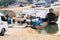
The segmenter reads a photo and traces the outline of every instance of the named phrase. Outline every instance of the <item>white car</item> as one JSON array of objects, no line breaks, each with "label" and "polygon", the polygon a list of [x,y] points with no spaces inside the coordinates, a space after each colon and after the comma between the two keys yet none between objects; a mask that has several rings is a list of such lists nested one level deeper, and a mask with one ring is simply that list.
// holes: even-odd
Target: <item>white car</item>
[{"label": "white car", "polygon": [[6,31],[8,27],[7,21],[6,20],[3,14],[1,12],[0,14],[0,36],[4,36],[4,34]]},{"label": "white car", "polygon": [[59,6],[60,4],[60,2],[54,2],[54,3],[50,5],[52,6]]}]

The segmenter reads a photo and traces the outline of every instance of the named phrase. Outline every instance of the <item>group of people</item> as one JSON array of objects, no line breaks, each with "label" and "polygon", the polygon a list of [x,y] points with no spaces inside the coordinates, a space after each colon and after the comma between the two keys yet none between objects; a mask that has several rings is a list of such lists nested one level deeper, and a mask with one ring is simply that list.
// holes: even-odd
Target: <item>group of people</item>
[{"label": "group of people", "polygon": [[10,17],[7,13],[6,17],[8,25],[9,24],[13,23],[14,24],[15,24],[16,20],[17,22],[18,23],[24,23],[26,20],[25,14],[22,14],[20,18],[22,19],[18,20],[18,22],[17,20],[17,18],[15,17]]},{"label": "group of people", "polygon": [[[49,13],[45,16],[47,17],[43,19],[39,17],[37,18],[39,19],[32,22],[32,18],[31,20],[31,24],[34,26],[32,28],[42,29],[46,31],[48,33],[56,33],[58,30],[58,24],[55,22],[58,20],[58,16],[56,16],[53,9],[49,9]],[[43,23],[47,24],[45,25],[45,27]],[[42,22],[42,26],[41,24]],[[43,28],[43,26],[44,26],[44,27]],[[40,30],[39,29],[39,31],[40,31]]]},{"label": "group of people", "polygon": [[13,22],[15,25],[15,20],[16,22],[15,17],[10,17],[7,13],[6,17],[7,23],[10,24]]},{"label": "group of people", "polygon": [[58,20],[58,16],[56,16],[53,9],[48,10],[51,11],[47,14],[46,18],[47,20],[45,21],[49,24],[45,26],[47,27],[44,27],[44,30],[48,33],[57,33],[58,29],[58,24],[55,22]]},{"label": "group of people", "polygon": [[[56,16],[53,9],[49,9],[49,12],[44,19],[42,19],[43,18],[37,17],[39,19],[32,22],[32,16],[30,16],[30,25],[34,26],[30,28],[34,28],[34,29],[36,28],[39,29],[39,32],[41,28],[46,31],[47,33],[56,33],[58,31],[58,24],[56,22],[58,20],[58,16]],[[21,18],[24,18],[22,19],[21,23],[25,23],[26,22],[26,17],[25,17],[25,14],[23,14],[21,15]],[[11,24],[11,18],[8,15],[6,15],[7,20],[8,24]],[[16,20],[15,20],[15,18],[13,18],[13,23],[15,23]],[[43,24],[45,22],[46,24],[45,26]],[[20,23],[20,21],[17,22]],[[44,27],[43,27],[44,26]]]}]

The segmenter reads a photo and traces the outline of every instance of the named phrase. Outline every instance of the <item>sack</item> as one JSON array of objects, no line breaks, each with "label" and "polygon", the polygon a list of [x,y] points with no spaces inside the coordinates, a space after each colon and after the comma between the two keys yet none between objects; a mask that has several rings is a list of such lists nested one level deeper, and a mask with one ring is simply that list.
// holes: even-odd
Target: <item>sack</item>
[{"label": "sack", "polygon": [[58,25],[56,23],[54,24],[49,24],[43,29],[48,33],[57,33],[58,29]]}]

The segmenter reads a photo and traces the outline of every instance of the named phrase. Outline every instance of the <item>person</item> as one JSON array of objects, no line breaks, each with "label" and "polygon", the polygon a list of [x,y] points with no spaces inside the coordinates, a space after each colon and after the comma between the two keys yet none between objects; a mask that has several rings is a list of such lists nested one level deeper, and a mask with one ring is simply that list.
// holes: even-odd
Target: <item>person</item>
[{"label": "person", "polygon": [[30,15],[30,25],[32,25],[32,15]]},{"label": "person", "polygon": [[9,16],[7,19],[8,24],[11,24],[11,18]]},{"label": "person", "polygon": [[22,17],[22,22],[20,23],[25,23],[26,22],[26,18],[25,14],[22,14],[21,19]]},{"label": "person", "polygon": [[32,25],[32,27],[30,28],[37,29],[38,29],[39,23],[39,22],[38,18],[33,19],[33,17],[34,16],[30,15],[30,25]]},{"label": "person", "polygon": [[33,28],[37,28],[38,25],[39,27],[39,20],[36,19],[32,22]]},{"label": "person", "polygon": [[6,18],[7,19],[9,17],[7,13]]},{"label": "person", "polygon": [[13,23],[15,24],[16,19],[17,18],[13,17]]},{"label": "person", "polygon": [[37,17],[39,21],[39,25],[41,25],[43,21],[42,18],[38,17]]},{"label": "person", "polygon": [[47,20],[45,21],[49,23],[48,24],[45,28],[44,26],[44,30],[48,33],[56,33],[58,30],[58,26],[56,22],[56,17],[58,17],[54,14],[54,10],[53,9],[49,9],[49,12],[46,17]]},{"label": "person", "polygon": [[10,24],[11,24],[11,19],[7,13],[6,17],[7,23]]}]

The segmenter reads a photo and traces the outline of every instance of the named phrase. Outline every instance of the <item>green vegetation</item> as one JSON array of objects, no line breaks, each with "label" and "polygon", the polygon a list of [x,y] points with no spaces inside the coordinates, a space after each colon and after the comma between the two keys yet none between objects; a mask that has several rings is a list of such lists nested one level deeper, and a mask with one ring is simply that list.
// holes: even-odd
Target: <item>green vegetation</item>
[{"label": "green vegetation", "polygon": [[28,0],[28,1],[31,5],[33,2],[33,0]]},{"label": "green vegetation", "polygon": [[3,5],[7,4],[11,4],[16,2],[16,0],[0,0],[0,6]]},{"label": "green vegetation", "polygon": [[58,29],[58,25],[56,23],[54,24],[48,24],[44,29],[47,33],[52,34],[58,33],[56,32],[60,29]]}]

